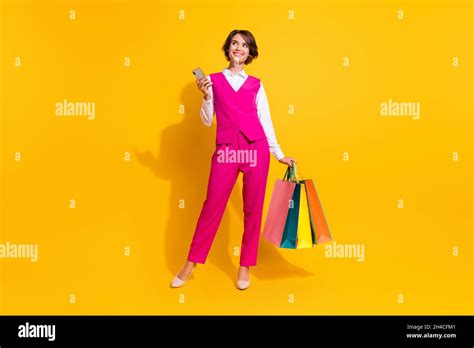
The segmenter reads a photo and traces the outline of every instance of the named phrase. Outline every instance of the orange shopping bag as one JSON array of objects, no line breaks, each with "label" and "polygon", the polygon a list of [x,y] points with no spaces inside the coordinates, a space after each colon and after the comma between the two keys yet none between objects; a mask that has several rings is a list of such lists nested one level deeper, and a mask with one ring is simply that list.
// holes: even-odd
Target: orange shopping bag
[{"label": "orange shopping bag", "polygon": [[311,226],[312,228],[313,244],[320,244],[329,241],[333,239],[328,226],[326,218],[313,181],[314,180],[309,179],[305,179],[305,186],[308,199],[308,205],[310,213]]}]

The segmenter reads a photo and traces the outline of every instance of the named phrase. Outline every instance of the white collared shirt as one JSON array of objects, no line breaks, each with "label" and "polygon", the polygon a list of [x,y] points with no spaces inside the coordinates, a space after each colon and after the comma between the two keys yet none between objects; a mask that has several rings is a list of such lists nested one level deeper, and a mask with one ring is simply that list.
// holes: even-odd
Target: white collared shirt
[{"label": "white collared shirt", "polygon": [[[270,114],[268,102],[262,82],[260,80],[260,87],[256,99],[258,116],[266,135],[270,151],[277,160],[284,158],[285,156],[281,150],[276,138]],[[200,114],[202,122],[209,128],[212,124],[214,114],[213,97],[212,87],[210,90],[211,98],[207,100],[203,98]],[[224,68],[223,73],[227,80],[235,91],[238,91],[247,78],[248,76],[243,69],[239,73],[234,75],[228,68]],[[210,82],[210,75],[206,77]]]}]

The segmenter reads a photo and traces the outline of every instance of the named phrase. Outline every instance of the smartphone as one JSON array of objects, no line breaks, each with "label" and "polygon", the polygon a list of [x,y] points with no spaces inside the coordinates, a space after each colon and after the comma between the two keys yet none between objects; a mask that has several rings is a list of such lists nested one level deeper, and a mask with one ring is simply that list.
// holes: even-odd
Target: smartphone
[{"label": "smartphone", "polygon": [[199,68],[197,68],[192,71],[196,78],[197,79],[202,78],[200,77],[205,77],[205,76],[201,68],[197,67]]}]

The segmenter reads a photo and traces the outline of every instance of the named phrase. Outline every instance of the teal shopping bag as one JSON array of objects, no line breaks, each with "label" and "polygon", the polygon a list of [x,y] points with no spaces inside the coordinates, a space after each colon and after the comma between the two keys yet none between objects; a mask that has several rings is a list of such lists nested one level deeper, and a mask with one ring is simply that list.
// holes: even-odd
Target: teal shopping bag
[{"label": "teal shopping bag", "polygon": [[[297,243],[298,219],[299,215],[300,193],[301,189],[301,185],[295,185],[295,186],[291,201],[289,203],[288,215],[286,220],[281,242],[280,247],[283,248],[296,249]],[[294,176],[294,169],[289,173],[287,172],[288,176]]]}]

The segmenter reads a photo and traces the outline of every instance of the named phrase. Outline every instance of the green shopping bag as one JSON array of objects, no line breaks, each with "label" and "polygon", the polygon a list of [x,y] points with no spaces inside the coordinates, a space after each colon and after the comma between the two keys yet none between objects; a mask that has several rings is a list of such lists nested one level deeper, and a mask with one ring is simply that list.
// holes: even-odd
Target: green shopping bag
[{"label": "green shopping bag", "polygon": [[308,248],[312,248],[312,235],[310,217],[308,202],[305,185],[305,180],[297,180],[296,169],[296,163],[290,168],[288,168],[285,177],[290,179],[296,184],[293,193],[292,198],[289,204],[287,217],[284,228],[280,245],[281,248],[297,249]]},{"label": "green shopping bag", "polygon": [[288,214],[283,232],[280,248],[285,248],[296,249],[297,241],[298,222],[300,197],[301,185],[296,184],[292,197],[292,199],[289,204]]}]

